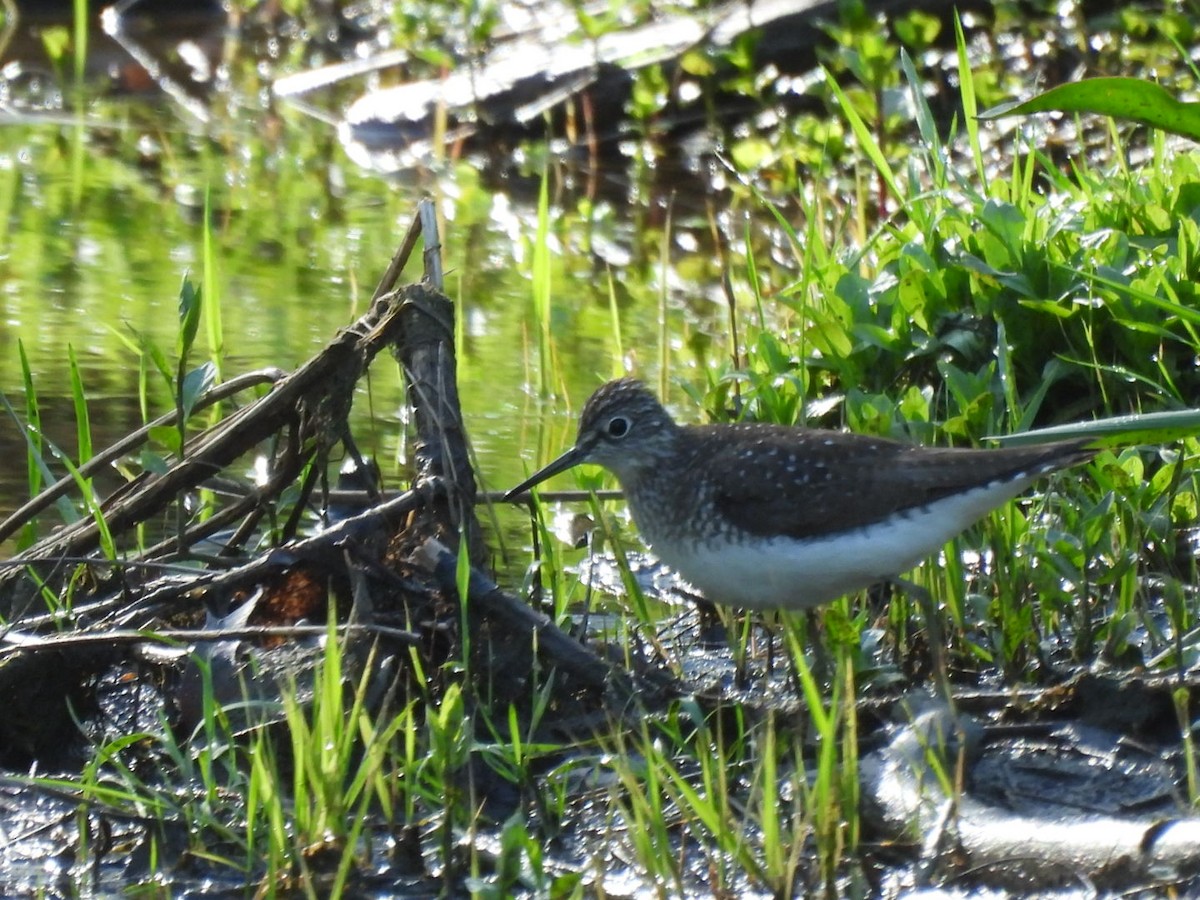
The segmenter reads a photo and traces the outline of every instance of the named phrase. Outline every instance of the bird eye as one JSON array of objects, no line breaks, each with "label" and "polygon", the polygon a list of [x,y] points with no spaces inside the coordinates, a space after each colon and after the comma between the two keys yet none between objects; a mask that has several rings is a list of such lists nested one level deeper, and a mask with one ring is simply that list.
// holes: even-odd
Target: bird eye
[{"label": "bird eye", "polygon": [[615,416],[608,421],[606,428],[606,432],[609,437],[619,439],[624,437],[630,431],[630,420],[624,416]]}]

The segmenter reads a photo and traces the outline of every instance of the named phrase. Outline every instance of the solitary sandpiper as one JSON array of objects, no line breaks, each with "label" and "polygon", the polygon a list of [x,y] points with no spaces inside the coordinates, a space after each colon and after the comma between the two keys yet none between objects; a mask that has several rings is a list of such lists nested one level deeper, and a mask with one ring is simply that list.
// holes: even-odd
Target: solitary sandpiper
[{"label": "solitary sandpiper", "polygon": [[583,461],[609,469],[620,482],[637,527],[653,551],[712,601],[750,608],[808,608],[893,577],[909,570],[992,509],[1022,492],[1043,474],[1086,461],[1092,454],[1081,440],[996,449],[930,448],[859,434],[762,424],[678,425],[641,382],[625,378],[604,384],[586,401],[574,447],[507,493],[506,500]]}]

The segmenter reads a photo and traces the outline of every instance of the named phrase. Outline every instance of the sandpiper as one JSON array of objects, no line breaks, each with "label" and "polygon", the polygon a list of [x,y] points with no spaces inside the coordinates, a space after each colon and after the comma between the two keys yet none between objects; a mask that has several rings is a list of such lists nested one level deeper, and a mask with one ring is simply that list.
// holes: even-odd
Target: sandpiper
[{"label": "sandpiper", "polygon": [[906,572],[992,509],[1022,492],[1042,475],[1088,460],[1093,454],[1081,440],[996,449],[931,448],[851,433],[764,424],[679,425],[640,381],[623,379],[603,384],[585,404],[574,447],[505,494],[510,500],[560,471],[588,461],[612,471],[622,487],[637,527],[651,549],[711,601],[748,608],[807,609]]}]

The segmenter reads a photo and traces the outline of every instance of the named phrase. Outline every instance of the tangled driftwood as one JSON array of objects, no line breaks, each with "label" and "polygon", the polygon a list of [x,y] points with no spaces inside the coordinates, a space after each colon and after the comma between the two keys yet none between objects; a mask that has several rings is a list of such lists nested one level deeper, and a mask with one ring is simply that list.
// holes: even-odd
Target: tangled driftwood
[{"label": "tangled driftwood", "polygon": [[[0,644],[0,691],[10,699],[10,714],[0,720],[0,760],[16,762],[61,745],[86,701],[88,678],[149,642],[157,629],[171,640],[205,644],[229,639],[230,627],[168,628],[170,622],[195,621],[204,604],[219,611],[253,594],[255,605],[235,633],[256,635],[325,616],[325,597],[337,596],[342,617],[348,617],[353,593],[357,629],[392,642],[428,644],[461,622],[454,606],[456,560],[447,547],[466,546],[473,567],[469,604],[473,649],[501,668],[514,691],[522,681],[511,673],[533,671],[532,653],[562,673],[567,692],[588,691],[598,702],[585,708],[620,714],[633,694],[627,677],[524,603],[506,594],[477,569],[487,557],[474,507],[476,490],[455,383],[452,304],[434,285],[441,279],[432,205],[424,202],[365,314],[292,374],[266,370],[214,389],[196,405],[200,410],[262,383],[270,390],[187,442],[185,453],[163,474],[145,473],[105,501],[103,526],[129,548],[111,560],[101,556],[101,523],[92,517],[58,529],[11,559],[0,575],[0,604],[13,625]],[[316,533],[297,537],[301,516],[323,479],[332,453],[342,447],[357,457],[347,422],[355,389],[374,357],[387,348],[401,363],[412,413],[415,468],[412,490],[366,503],[360,513]],[[236,462],[265,446],[273,447],[268,483],[235,495],[204,521],[190,522],[153,546],[138,551],[129,536],[139,524],[178,517],[184,496],[219,479]],[[53,485],[0,525],[0,533],[11,534],[75,485],[71,478]],[[264,552],[249,552],[249,542],[268,513],[286,519],[282,542]],[[395,284],[420,236],[426,243],[426,280],[397,288]],[[149,425],[97,457],[83,471],[84,476],[137,448],[151,434]],[[223,534],[219,555],[202,555],[203,567],[180,569],[177,563],[197,557],[197,544]],[[70,616],[46,608],[42,598],[73,592]],[[369,584],[367,610],[351,584]],[[299,498],[285,507],[282,492],[298,485]],[[171,414],[152,425],[172,424]]]}]

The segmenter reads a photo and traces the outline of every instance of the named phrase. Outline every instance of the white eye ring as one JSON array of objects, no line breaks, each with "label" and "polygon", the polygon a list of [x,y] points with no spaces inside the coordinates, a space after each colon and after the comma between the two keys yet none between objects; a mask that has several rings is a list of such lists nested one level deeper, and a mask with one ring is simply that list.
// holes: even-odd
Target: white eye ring
[{"label": "white eye ring", "polygon": [[631,428],[631,423],[627,416],[619,415],[611,418],[608,422],[605,429],[605,434],[609,437],[616,439],[624,438],[629,432]]}]

